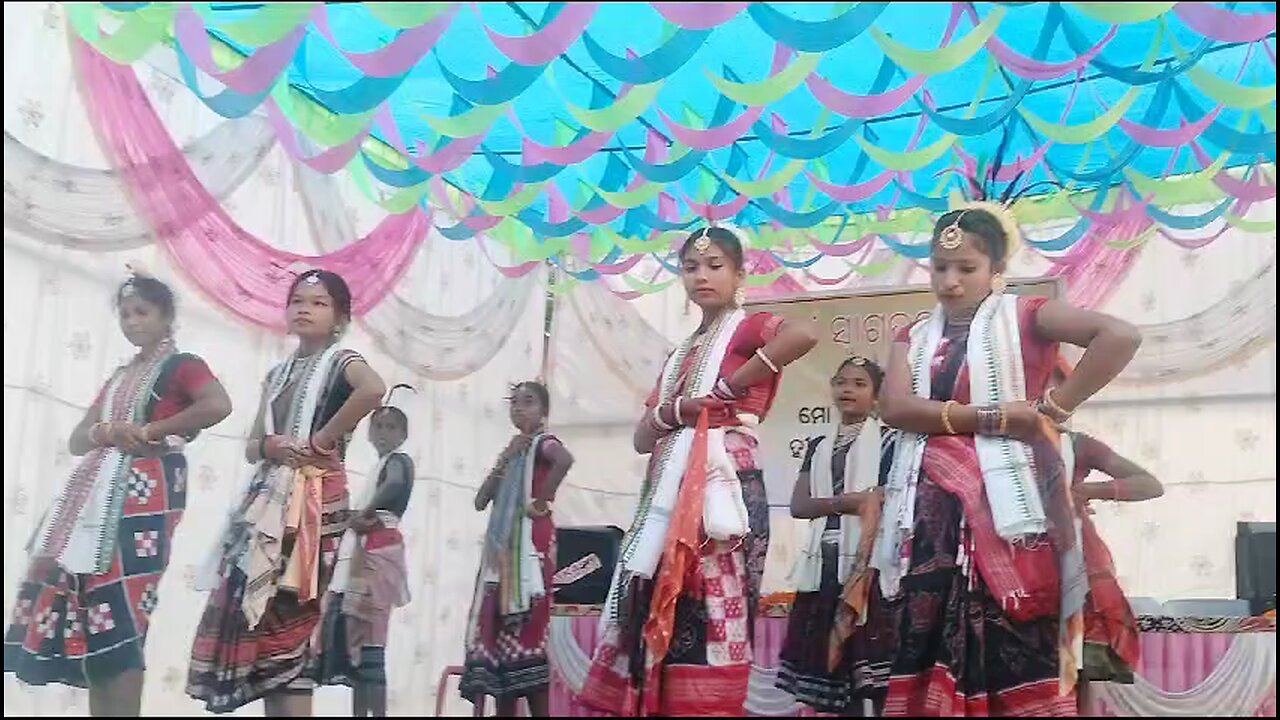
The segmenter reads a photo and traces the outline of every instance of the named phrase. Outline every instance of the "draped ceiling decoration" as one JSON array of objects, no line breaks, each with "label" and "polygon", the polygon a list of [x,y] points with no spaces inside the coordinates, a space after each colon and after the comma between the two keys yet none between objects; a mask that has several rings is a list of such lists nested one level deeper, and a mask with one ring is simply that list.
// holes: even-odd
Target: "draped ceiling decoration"
[{"label": "draped ceiling decoration", "polygon": [[[984,170],[1003,137],[1010,149],[998,179],[1034,186],[1035,201],[1020,204],[1020,221],[1032,226],[1069,218],[1059,233],[1029,241],[1069,277],[1099,250],[1131,251],[1154,237],[1201,247],[1231,228],[1274,233],[1274,219],[1246,220],[1249,205],[1275,197],[1275,12],[1273,3],[964,3],[913,5],[866,3],[84,3],[65,6],[75,35],[118,64],[138,62],[158,44],[173,47],[182,81],[213,111],[228,118],[261,115],[294,160],[322,173],[346,173],[391,216],[419,213],[430,204],[439,233],[451,240],[505,245],[490,257],[509,276],[520,276],[549,261],[563,270],[558,291],[599,279],[623,298],[659,291],[672,280],[671,248],[683,229],[721,221],[745,229],[754,252],[752,287],[836,278],[814,266],[830,257],[863,276],[925,257],[922,233],[964,186],[960,172]],[[854,259],[875,246],[895,253],[872,268]],[[1193,203],[1209,209],[1190,216],[1172,210]]]}]

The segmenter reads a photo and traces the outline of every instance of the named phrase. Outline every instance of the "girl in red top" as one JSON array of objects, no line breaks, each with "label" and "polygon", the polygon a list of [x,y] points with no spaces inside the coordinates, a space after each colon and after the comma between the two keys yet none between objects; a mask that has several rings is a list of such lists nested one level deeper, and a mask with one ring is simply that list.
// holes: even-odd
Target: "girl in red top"
[{"label": "girl in red top", "polygon": [[[1075,680],[1060,622],[1080,613],[1085,580],[1082,566],[1066,577],[1060,571],[1075,549],[1074,520],[1060,458],[1051,438],[1049,420],[1061,421],[1126,367],[1141,342],[1136,329],[1118,319],[1058,302],[1004,294],[1002,272],[1019,232],[1006,206],[981,201],[940,217],[931,242],[931,282],[939,303],[931,315],[898,337],[893,345],[881,400],[885,422],[903,431],[885,490],[885,506],[872,564],[878,572],[885,618],[898,612],[885,716],[1075,716],[1075,697],[1062,689]],[[1063,342],[1086,348],[1077,373],[1053,389],[1049,381]]]},{"label": "girl in red top", "polygon": [[555,528],[551,513],[556,491],[574,462],[571,453],[545,428],[549,410],[549,392],[538,382],[524,382],[514,387],[510,401],[511,421],[519,431],[504,450],[474,499],[478,512],[492,504],[481,563],[467,629],[465,670],[459,686],[462,696],[475,704],[490,695],[496,699],[498,717],[515,717],[517,699],[526,697],[532,717],[548,717],[549,673],[547,643],[553,594],[552,579],[556,569]]},{"label": "girl in red top", "polygon": [[745,271],[743,247],[735,233],[724,228],[706,228],[693,232],[680,250],[683,286],[702,313],[702,325],[669,358],[633,434],[636,451],[651,456],[635,521],[623,542],[601,625],[601,639],[579,700],[599,710],[621,715],[738,716],[743,712],[752,657],[753,626],[768,538],[768,508],[756,455],[757,441],[752,428],[766,417],[779,386],[781,369],[808,353],[818,341],[813,324],[764,313],[747,313],[741,308]]},{"label": "girl in red top", "polygon": [[172,536],[185,510],[187,466],[183,451],[185,443],[230,414],[232,402],[201,358],[178,351],[172,337],[175,308],[173,291],[158,279],[136,274],[122,285],[116,295],[121,330],[139,352],[129,363],[116,370],[70,436],[70,452],[83,458],[38,526],[31,548],[32,557],[4,642],[4,669],[23,682],[38,685],[57,683],[89,689],[92,716],[139,715],[145,665],[144,645],[160,581],[169,560]]}]

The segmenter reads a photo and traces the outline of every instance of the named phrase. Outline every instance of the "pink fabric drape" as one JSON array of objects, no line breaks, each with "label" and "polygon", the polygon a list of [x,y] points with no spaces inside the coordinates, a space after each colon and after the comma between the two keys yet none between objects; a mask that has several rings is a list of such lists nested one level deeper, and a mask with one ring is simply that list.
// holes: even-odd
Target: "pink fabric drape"
[{"label": "pink fabric drape", "polygon": [[156,236],[182,270],[209,297],[246,321],[277,331],[284,331],[286,292],[296,273],[315,266],[341,274],[351,288],[353,314],[359,316],[376,306],[400,279],[429,230],[430,219],[420,207],[401,215],[388,216],[364,238],[334,252],[318,256],[307,256],[280,250],[240,228],[199,181],[157,115],[131,67],[117,65],[79,39],[72,38],[72,52],[78,68],[87,113],[108,158],[116,166],[139,213],[149,221]]},{"label": "pink fabric drape", "polygon": [[[1167,692],[1185,692],[1203,683],[1231,647],[1235,635],[1231,633],[1170,633],[1148,632],[1140,635],[1141,654],[1136,673]],[[1117,713],[1099,699],[1089,710],[1092,716],[1116,717]],[[1273,685],[1269,698],[1257,712],[1258,717],[1275,716],[1275,689]]]},{"label": "pink fabric drape", "polygon": [[[1142,651],[1138,674],[1167,691],[1185,691],[1198,685],[1206,679],[1230,647],[1235,635],[1231,633],[1196,632],[1192,633],[1144,632],[1141,637]],[[787,619],[783,617],[763,617],[757,619],[755,639],[755,662],[757,666],[769,668],[777,667],[779,654],[787,633]],[[578,703],[574,695],[554,671],[550,693],[550,708],[553,715],[572,717],[610,717],[606,714],[594,711]],[[590,656],[598,640],[599,616],[573,617],[573,634],[582,649]],[[1271,695],[1259,710],[1258,716],[1275,716],[1274,687]],[[1115,716],[1108,707],[1100,706],[1094,714]],[[798,716],[814,717],[818,715],[805,707]]]}]

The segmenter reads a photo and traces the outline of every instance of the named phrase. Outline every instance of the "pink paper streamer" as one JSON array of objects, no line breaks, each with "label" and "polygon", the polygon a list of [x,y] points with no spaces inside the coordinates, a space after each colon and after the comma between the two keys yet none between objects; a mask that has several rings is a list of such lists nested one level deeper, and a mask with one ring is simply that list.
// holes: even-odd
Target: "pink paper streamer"
[{"label": "pink paper streamer", "polygon": [[1175,148],[1183,146],[1200,136],[1207,127],[1212,124],[1223,108],[1219,106],[1195,122],[1188,124],[1183,121],[1180,127],[1168,129],[1154,128],[1122,118],[1117,122],[1123,131],[1139,144],[1152,147]]},{"label": "pink paper streamer", "polygon": [[814,248],[824,255],[834,257],[845,257],[870,246],[879,235],[874,233],[870,233],[850,243],[826,244],[815,238],[811,238],[811,242]]},{"label": "pink paper streamer", "polygon": [[806,171],[806,175],[823,193],[836,200],[847,203],[865,200],[873,196],[888,186],[896,174],[893,170],[886,170],[870,180],[850,185],[836,184],[821,180],[811,172]]},{"label": "pink paper streamer", "polygon": [[455,169],[470,158],[485,136],[479,135],[468,138],[455,138],[448,145],[433,153],[421,139],[415,139],[416,154],[409,153],[388,105],[384,103],[375,112],[373,122],[383,129],[388,144],[410,162],[423,171],[436,175]]},{"label": "pink paper streamer", "polygon": [[1033,80],[1047,80],[1083,70],[1107,46],[1117,33],[1117,27],[1113,25],[1105,36],[1094,46],[1074,59],[1059,63],[1049,63],[1035,60],[1015,51],[993,34],[986,44],[987,49],[999,60],[1002,66],[1021,78]]},{"label": "pink paper streamer", "polygon": [[138,210],[150,220],[159,241],[184,272],[209,297],[245,321],[276,331],[284,330],[286,291],[300,267],[322,267],[343,275],[352,290],[353,315],[361,316],[383,299],[406,270],[429,229],[430,219],[420,207],[402,215],[388,216],[369,235],[334,252],[312,257],[276,249],[240,228],[196,178],[151,105],[131,68],[113,63],[77,38],[72,38],[72,51],[83,86],[86,111],[105,153],[119,171]]},{"label": "pink paper streamer", "polygon": [[295,129],[279,108],[274,98],[268,97],[264,102],[268,120],[275,132],[282,148],[294,159],[321,173],[331,174],[347,166],[358,151],[371,130],[372,123],[344,144],[323,150],[316,154],[309,156],[301,146],[297,138]]},{"label": "pink paper streamer", "polygon": [[[764,110],[764,105],[747,109],[743,114],[719,127],[699,130],[677,123],[661,110],[657,113],[668,127],[672,136],[683,144],[698,150],[711,150],[726,146],[741,137],[751,125],[760,118]],[[774,76],[783,70],[792,51],[780,43],[776,43],[770,76]]]},{"label": "pink paper streamer", "polygon": [[685,199],[694,214],[712,222],[723,220],[734,216],[745,207],[749,199],[744,195],[740,195],[733,200],[719,204],[701,204]]},{"label": "pink paper streamer", "polygon": [[697,2],[655,2],[650,5],[667,20],[680,27],[693,30],[703,30],[710,29],[729,21],[749,6],[748,2],[723,3]]},{"label": "pink paper streamer", "polygon": [[[895,111],[923,87],[928,78],[920,75],[911,77],[896,89],[873,95],[856,95],[839,90],[827,79],[813,73],[806,80],[806,85],[815,98],[827,109],[849,118],[868,118],[887,114]],[[940,48],[948,45],[958,26],[959,21],[963,14],[961,4],[953,4],[951,16],[940,43]]]},{"label": "pink paper streamer", "polygon": [[542,265],[541,261],[531,261],[512,266],[504,266],[496,261],[489,249],[490,240],[484,234],[477,234],[476,241],[486,258],[495,269],[506,278],[520,278]]},{"label": "pink paper streamer", "polygon": [[450,7],[424,24],[403,31],[385,47],[366,53],[350,53],[340,47],[329,25],[327,4],[318,7],[311,17],[317,30],[348,62],[368,76],[383,78],[395,77],[408,72],[433,48],[452,21],[458,10],[458,5]]},{"label": "pink paper streamer", "polygon": [[493,44],[507,57],[518,64],[526,66],[536,66],[548,64],[567,50],[570,44],[580,36],[589,24],[600,3],[576,3],[570,3],[547,25],[530,36],[519,37],[502,35],[485,26],[485,30]]},{"label": "pink paper streamer", "polygon": [[816,99],[826,108],[845,117],[854,118],[868,118],[889,114],[900,107],[925,85],[927,77],[918,75],[911,78],[895,89],[873,95],[857,95],[839,90],[829,80],[814,73],[806,79],[807,87]]},{"label": "pink paper streamer", "polygon": [[760,117],[764,110],[762,106],[747,109],[742,115],[719,127],[700,130],[676,123],[663,111],[659,109],[658,114],[673,136],[683,144],[698,150],[708,151],[727,146],[742,136]]},{"label": "pink paper streamer", "polygon": [[[758,299],[764,299],[788,295],[800,295],[806,292],[804,287],[796,280],[785,272],[767,286],[747,289],[747,298]],[[782,265],[767,251],[748,251],[748,258],[749,272],[754,275],[767,275],[777,270]]]},{"label": "pink paper streamer", "polygon": [[201,16],[189,5],[181,5],[174,19],[174,34],[182,50],[200,70],[234,91],[245,94],[255,95],[263,92],[273,84],[293,58],[306,34],[306,20],[302,21],[287,36],[276,42],[260,48],[248,57],[237,67],[229,71],[222,70],[214,60],[206,24]]},{"label": "pink paper streamer", "polygon": [[1202,35],[1213,40],[1225,42],[1255,42],[1276,31],[1276,13],[1238,13],[1218,7],[1208,2],[1180,2],[1173,9],[1174,13],[1193,30]]},{"label": "pink paper streamer", "polygon": [[609,204],[607,202],[599,207],[591,210],[581,210],[577,212],[577,215],[592,225],[602,225],[611,222],[622,215],[624,210]]},{"label": "pink paper streamer", "polygon": [[547,162],[565,166],[580,163],[601,150],[614,135],[614,133],[593,132],[566,146],[558,147],[543,145],[527,137],[523,139],[522,161],[523,166],[530,167]]}]

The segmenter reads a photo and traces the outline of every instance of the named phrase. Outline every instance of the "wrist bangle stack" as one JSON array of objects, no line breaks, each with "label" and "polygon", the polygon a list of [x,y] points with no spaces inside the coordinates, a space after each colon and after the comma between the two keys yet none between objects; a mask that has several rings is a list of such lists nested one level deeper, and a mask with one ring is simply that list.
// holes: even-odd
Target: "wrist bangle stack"
[{"label": "wrist bangle stack", "polygon": [[1001,436],[1007,435],[1008,429],[1008,415],[1005,407],[997,405],[977,409],[977,432],[984,435]]}]

